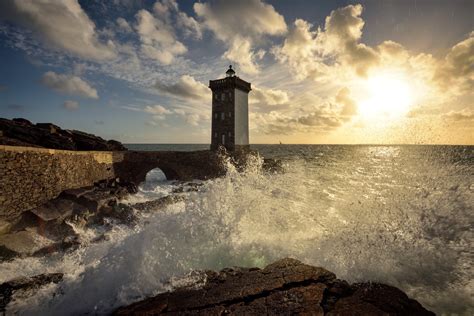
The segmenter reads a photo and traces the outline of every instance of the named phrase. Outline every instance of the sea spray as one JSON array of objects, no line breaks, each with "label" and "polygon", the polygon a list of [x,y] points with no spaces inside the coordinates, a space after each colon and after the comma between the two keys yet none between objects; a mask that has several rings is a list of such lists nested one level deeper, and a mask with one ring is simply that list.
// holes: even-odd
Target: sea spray
[{"label": "sea spray", "polygon": [[[26,258],[0,264],[2,275],[31,275],[48,272],[65,272],[65,282],[40,290],[34,297],[18,299],[9,306],[9,312],[18,311],[25,314],[59,314],[108,313],[116,307],[171,289],[175,286],[195,282],[199,285],[200,275],[193,272],[200,269],[219,269],[231,266],[263,266],[280,258],[290,256],[312,265],[323,266],[350,282],[373,280],[397,286],[429,308],[439,313],[473,314],[472,253],[472,198],[473,154],[472,149],[382,146],[334,146],[306,147],[302,146],[277,154],[284,159],[285,173],[267,174],[261,171],[262,157],[254,157],[241,173],[228,163],[226,177],[203,182],[198,190],[182,193],[185,200],[158,210],[148,210],[140,215],[140,223],[134,228],[118,225],[108,232],[108,240],[89,244],[65,255],[55,254],[46,258]],[[127,198],[130,204],[153,199],[169,194],[181,184],[154,177],[152,173],[137,195]],[[99,226],[84,233],[85,239],[91,239],[103,233]]]}]

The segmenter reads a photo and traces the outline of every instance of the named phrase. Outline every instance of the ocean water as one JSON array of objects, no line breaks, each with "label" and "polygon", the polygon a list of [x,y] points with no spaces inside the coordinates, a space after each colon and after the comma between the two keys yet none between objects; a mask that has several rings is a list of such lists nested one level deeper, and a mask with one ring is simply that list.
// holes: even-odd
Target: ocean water
[{"label": "ocean water", "polygon": [[[54,272],[65,272],[65,280],[58,285],[48,285],[29,297],[18,296],[8,305],[8,313],[27,315],[84,315],[106,314],[115,308],[185,284],[198,284],[203,281],[197,269],[219,269],[231,266],[262,266],[284,257],[292,257],[309,264],[324,267],[350,282],[371,281],[387,283],[398,287],[430,309],[441,315],[474,315],[474,235],[474,146],[338,146],[306,145],[254,145],[263,156],[281,159],[286,172],[279,174],[265,174],[261,169],[262,160],[257,158],[249,162],[244,172],[238,173],[229,165],[226,177],[198,183],[198,191],[183,192],[184,200],[160,210],[149,210],[140,214],[139,224],[132,228],[118,224],[105,234],[109,237],[100,243],[92,240],[104,233],[104,228],[96,227],[79,231],[84,245],[77,250],[44,258],[26,258],[0,263],[0,282],[18,276]],[[160,170],[152,170],[138,192],[122,202],[133,204],[168,195],[181,184],[167,180]],[[209,145],[127,145],[132,150],[206,150]]]}]

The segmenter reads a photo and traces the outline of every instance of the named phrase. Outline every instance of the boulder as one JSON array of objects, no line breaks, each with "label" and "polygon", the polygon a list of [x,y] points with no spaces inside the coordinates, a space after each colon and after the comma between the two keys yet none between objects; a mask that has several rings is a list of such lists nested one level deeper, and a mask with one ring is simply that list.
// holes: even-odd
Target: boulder
[{"label": "boulder", "polygon": [[93,192],[96,188],[93,186],[90,186],[86,187],[78,188],[74,189],[70,189],[63,191],[60,195],[61,198],[72,200],[76,200],[82,196],[89,193]]},{"label": "boulder", "polygon": [[286,258],[269,265],[263,269],[255,268],[228,268],[218,272],[207,271],[204,278],[207,282],[201,287],[188,287],[179,288],[172,292],[163,293],[158,295],[116,310],[113,315],[152,315],[165,314],[176,315],[180,314],[195,315],[297,315],[431,315],[435,315],[425,309],[417,302],[408,298],[402,291],[390,286],[378,284],[357,284],[350,286],[347,282],[338,280],[333,273],[322,268],[310,266],[293,259]]},{"label": "boulder", "polygon": [[130,205],[135,209],[141,211],[147,211],[156,209],[160,209],[168,205],[184,200],[184,197],[180,196],[173,195],[169,195],[155,200],[145,202],[137,203]]},{"label": "boulder", "polygon": [[103,208],[97,217],[96,222],[97,223],[105,224],[104,218],[113,218],[119,221],[119,223],[128,225],[133,227],[138,222],[138,218],[133,208],[128,205],[121,203],[105,208]]},{"label": "boulder", "polygon": [[32,209],[30,211],[41,219],[41,220],[46,222],[54,220],[60,222],[61,222],[66,218],[72,215],[76,206],[74,202],[70,200],[59,198],[51,200],[40,206]]},{"label": "boulder", "polygon": [[21,125],[29,126],[33,126],[33,124],[29,120],[22,118],[13,118],[12,121]]},{"label": "boulder", "polygon": [[6,221],[0,219],[0,235],[1,235],[5,234],[9,232],[12,225],[10,222]]},{"label": "boulder", "polygon": [[108,140],[107,143],[109,147],[109,150],[116,151],[126,151],[127,149],[123,144],[115,140]]},{"label": "boulder", "polygon": [[54,241],[39,234],[33,230],[24,230],[0,236],[0,245],[3,250],[0,254],[2,260],[10,259],[14,253],[15,256],[26,256],[33,255],[37,251],[43,248],[53,245]]},{"label": "boulder", "polygon": [[43,274],[31,277],[23,277],[8,281],[0,284],[0,312],[5,313],[5,309],[8,304],[11,300],[12,296],[18,292],[22,292],[31,291],[39,288],[47,284],[52,283],[59,283],[63,277],[63,273],[51,273],[49,274]]},{"label": "boulder", "polygon": [[370,313],[373,315],[379,314],[392,315],[434,315],[433,313],[426,311],[420,303],[415,300],[411,299],[403,292],[397,288],[388,285],[376,283],[360,283],[353,284],[351,288],[352,292],[350,296],[340,298],[335,304],[333,309],[327,315],[366,315]]},{"label": "boulder", "polygon": [[112,206],[117,204],[117,198],[113,195],[111,195],[109,191],[105,190],[95,190],[91,192],[86,193],[79,197],[76,201],[80,204],[87,208],[91,212],[95,213],[99,212],[101,208]]}]

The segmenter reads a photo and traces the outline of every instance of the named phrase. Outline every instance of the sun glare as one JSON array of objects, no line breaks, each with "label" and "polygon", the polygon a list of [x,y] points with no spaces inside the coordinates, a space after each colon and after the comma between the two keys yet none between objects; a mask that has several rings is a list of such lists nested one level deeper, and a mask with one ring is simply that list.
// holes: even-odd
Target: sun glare
[{"label": "sun glare", "polygon": [[395,74],[380,74],[368,78],[365,84],[366,94],[368,96],[359,103],[359,112],[363,118],[373,118],[383,116],[393,118],[401,117],[407,113],[414,100],[412,90],[407,79],[403,75]]}]

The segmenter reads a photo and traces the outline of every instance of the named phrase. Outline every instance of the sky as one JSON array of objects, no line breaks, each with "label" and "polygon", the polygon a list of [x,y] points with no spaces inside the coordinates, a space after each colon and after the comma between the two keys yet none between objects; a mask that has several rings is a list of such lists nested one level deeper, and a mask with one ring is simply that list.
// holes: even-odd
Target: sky
[{"label": "sky", "polygon": [[299,0],[182,1],[168,0],[149,1],[1,0],[0,5],[0,117],[9,118],[22,117],[35,122],[51,122],[64,128],[81,130],[126,143],[210,143],[211,92],[208,81],[224,77],[230,63],[238,76],[252,84],[249,100],[250,143],[354,144],[474,144],[474,1],[452,0],[305,1]]}]

